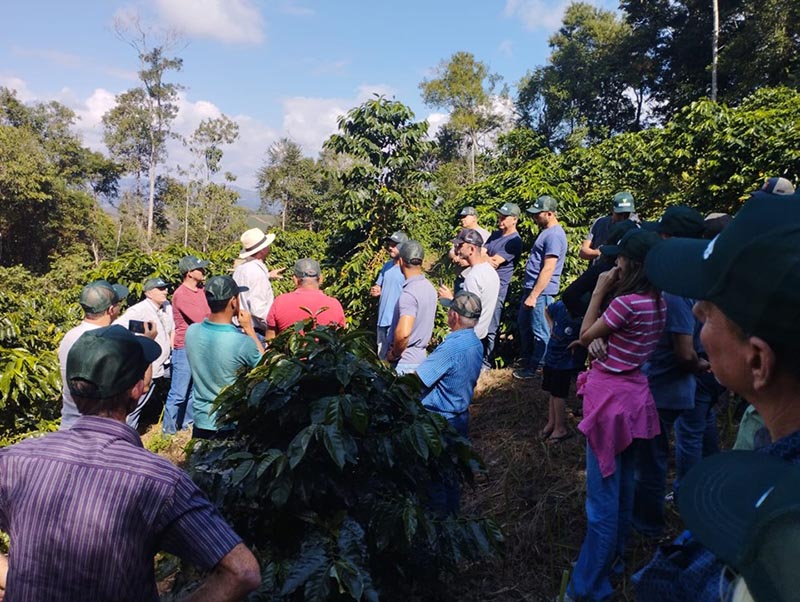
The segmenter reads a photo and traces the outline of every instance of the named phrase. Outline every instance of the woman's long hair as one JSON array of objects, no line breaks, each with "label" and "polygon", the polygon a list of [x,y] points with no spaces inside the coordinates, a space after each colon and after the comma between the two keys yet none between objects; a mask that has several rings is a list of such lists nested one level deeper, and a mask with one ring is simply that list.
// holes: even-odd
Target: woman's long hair
[{"label": "woman's long hair", "polygon": [[660,290],[650,282],[645,273],[644,262],[625,257],[626,265],[625,273],[621,274],[618,283],[611,293],[609,301],[616,297],[629,294],[638,294],[647,295],[657,299],[660,295]]}]

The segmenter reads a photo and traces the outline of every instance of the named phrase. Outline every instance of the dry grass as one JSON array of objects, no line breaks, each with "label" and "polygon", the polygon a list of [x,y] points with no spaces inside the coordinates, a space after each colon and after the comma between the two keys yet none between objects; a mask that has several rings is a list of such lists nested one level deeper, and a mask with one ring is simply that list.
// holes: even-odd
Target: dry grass
[{"label": "dry grass", "polygon": [[[511,369],[500,369],[481,375],[471,411],[470,435],[477,450],[485,460],[487,471],[477,479],[475,488],[464,492],[463,509],[466,514],[487,514],[496,518],[506,534],[505,552],[503,557],[493,561],[464,567],[463,571],[448,580],[448,599],[468,601],[528,601],[553,600],[558,594],[564,573],[576,559],[585,533],[584,501],[585,497],[585,440],[576,430],[579,418],[569,415],[569,425],[577,435],[555,446],[539,441],[538,432],[546,424],[548,395],[541,391],[538,380],[520,382],[511,378]],[[628,547],[627,570],[617,589],[616,601],[634,600],[629,576],[652,557],[657,542],[644,539],[632,533]],[[161,434],[160,423],[149,428],[142,438],[146,447],[182,466],[185,461],[184,449],[189,439],[188,431],[167,438]],[[679,518],[674,512],[668,517],[672,527],[669,535],[676,535],[680,528]],[[567,402],[572,409],[579,403],[573,395]],[[167,587],[170,580],[165,580],[161,585]]]},{"label": "dry grass", "polygon": [[[486,462],[487,472],[472,491],[465,491],[463,510],[469,514],[488,514],[494,516],[502,526],[507,537],[504,557],[493,562],[468,567],[454,579],[451,590],[459,600],[552,600],[558,595],[564,573],[577,558],[585,530],[584,502],[585,498],[585,440],[580,434],[556,445],[549,445],[539,440],[538,433],[547,420],[548,397],[536,380],[521,382],[512,379],[510,370],[495,370],[481,377],[471,411],[470,435],[476,448]],[[630,575],[652,556],[656,543],[632,534],[626,564],[628,571],[619,584],[616,600],[634,600],[629,582]],[[674,534],[679,530],[677,515],[670,516]],[[580,418],[569,415],[570,428],[575,429]],[[578,404],[573,395],[567,404],[574,408]]]}]

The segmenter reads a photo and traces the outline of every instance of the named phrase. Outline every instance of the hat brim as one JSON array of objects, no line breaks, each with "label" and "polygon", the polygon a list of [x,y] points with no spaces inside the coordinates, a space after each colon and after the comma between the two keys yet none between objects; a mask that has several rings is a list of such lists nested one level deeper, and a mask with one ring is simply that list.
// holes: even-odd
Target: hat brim
[{"label": "hat brim", "polygon": [[128,288],[123,285],[117,284],[112,284],[112,288],[118,300],[125,299],[129,294]]},{"label": "hat brim", "polygon": [[271,245],[274,241],[276,237],[275,233],[266,234],[264,240],[256,247],[240,253],[238,257],[241,259],[247,258],[257,253],[267,247]]},{"label": "hat brim", "polygon": [[529,208],[525,210],[527,214],[535,215],[542,212],[546,211],[546,209],[539,209]]},{"label": "hat brim", "polygon": [[614,207],[612,208],[612,212],[617,214],[622,213],[632,213],[635,211],[634,207],[630,206],[632,207]]},{"label": "hat brim", "polygon": [[605,256],[612,257],[617,257],[620,252],[620,245],[601,245],[599,248],[600,253]]},{"label": "hat brim", "polygon": [[663,241],[648,251],[645,263],[645,268],[648,279],[659,289],[683,297],[695,299],[707,299],[712,282],[704,268],[704,254],[706,250],[714,241],[695,239],[672,238]]},{"label": "hat brim", "polygon": [[697,539],[723,561],[738,570],[742,570],[742,563],[747,551],[747,541],[749,530],[756,520],[760,505],[766,498],[765,494],[787,478],[787,471],[798,469],[780,458],[752,451],[735,450],[720,453],[705,459],[690,470],[681,482],[679,493],[679,503],[680,513],[687,527]]}]

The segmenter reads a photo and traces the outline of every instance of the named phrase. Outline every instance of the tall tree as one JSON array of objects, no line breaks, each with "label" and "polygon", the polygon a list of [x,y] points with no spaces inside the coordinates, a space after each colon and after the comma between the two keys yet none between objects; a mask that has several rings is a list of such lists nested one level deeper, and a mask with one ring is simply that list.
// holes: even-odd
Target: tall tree
[{"label": "tall tree", "polygon": [[337,175],[341,185],[337,211],[328,224],[330,243],[327,254],[337,262],[339,277],[334,285],[337,297],[351,312],[356,323],[366,319],[367,300],[363,295],[384,258],[381,253],[383,238],[397,229],[402,229],[424,243],[443,239],[446,234],[440,230],[450,226],[432,211],[431,176],[424,168],[424,163],[432,148],[432,143],[427,140],[428,123],[416,122],[412,111],[401,103],[380,96],[360,104],[339,119],[339,131],[326,141],[324,148],[339,155]]},{"label": "tall tree", "polygon": [[471,179],[475,181],[475,159],[479,134],[493,130],[501,123],[491,107],[491,95],[500,77],[490,73],[487,64],[476,60],[473,54],[461,51],[452,55],[450,59],[439,64],[432,78],[423,80],[419,85],[424,103],[431,106],[450,110],[449,128],[466,136],[469,144],[469,164]]},{"label": "tall tree", "polygon": [[137,53],[140,64],[138,74],[141,85],[118,96],[116,106],[103,117],[105,133],[104,139],[113,157],[125,163],[131,172],[139,176],[146,170],[148,174],[148,192],[146,234],[148,245],[152,237],[157,166],[165,160],[166,144],[171,132],[171,125],[178,113],[177,98],[180,85],[165,81],[169,71],[180,71],[183,59],[166,56],[175,40],[174,35],[166,34],[164,43],[151,47],[148,33],[143,30],[136,18],[131,24],[116,23],[118,36],[127,42]]},{"label": "tall tree", "polygon": [[521,82],[518,106],[524,121],[530,124],[554,146],[563,146],[576,132],[594,142],[611,134],[638,128],[636,111],[629,91],[640,89],[623,51],[630,28],[612,12],[579,2],[571,4],[566,10],[561,28],[548,40],[551,49],[550,64],[531,73]]},{"label": "tall tree", "polygon": [[266,207],[270,201],[279,201],[282,206],[282,229],[286,229],[287,221],[307,227],[313,220],[315,204],[319,198],[315,183],[319,178],[314,160],[303,156],[300,146],[290,138],[281,138],[268,149],[266,163],[258,171],[258,188],[262,201],[262,208]]}]

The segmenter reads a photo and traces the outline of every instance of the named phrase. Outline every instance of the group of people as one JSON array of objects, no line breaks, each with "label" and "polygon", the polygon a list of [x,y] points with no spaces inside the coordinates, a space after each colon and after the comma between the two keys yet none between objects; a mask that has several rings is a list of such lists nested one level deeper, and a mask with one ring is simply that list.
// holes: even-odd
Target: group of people
[{"label": "group of people", "polygon": [[[789,600],[797,591],[791,563],[800,479],[800,454],[800,348],[800,200],[787,180],[775,177],[734,215],[702,216],[688,206],[669,207],[656,223],[638,222],[631,193],[614,195],[610,214],[594,222],[579,254],[591,264],[571,285],[559,291],[567,244],[554,197],[540,196],[527,211],[539,229],[526,264],[517,320],[522,356],[514,378],[539,379],[550,396],[548,421],[538,434],[553,445],[573,435],[567,425],[565,403],[573,379],[589,355],[589,368],[576,377],[584,414],[577,429],[586,436],[586,535],[566,591],[572,600],[603,600],[613,595],[613,576],[621,572],[629,527],[654,537],[663,534],[670,432],[675,431],[676,497],[691,529],[634,576],[641,600],[718,599],[721,585],[759,600]],[[225,438],[230,427],[217,422],[213,403],[222,388],[259,361],[270,339],[308,317],[323,325],[346,325],[342,304],[323,293],[319,262],[306,257],[293,264],[294,291],[275,297],[270,281],[282,275],[265,264],[275,237],[253,228],[241,235],[242,251],[232,275],[205,277],[208,263],[190,255],[179,260],[182,281],[168,303],[169,284],[157,276],[143,282],[144,300],[119,313],[127,288],[100,280],[87,284],[79,294],[85,320],[64,335],[58,354],[64,386],[61,431],[0,450],[0,529],[11,534],[10,558],[0,557],[0,588],[10,599],[157,599],[152,555],[163,549],[212,572],[191,599],[231,600],[243,597],[261,582],[257,560],[183,471],[143,449],[136,427],[150,400],[165,394],[164,433],[191,427],[193,438]],[[434,287],[424,274],[425,248],[398,230],[385,239],[389,257],[369,292],[378,299],[377,354],[400,374],[415,374],[422,386],[421,404],[444,417],[461,436],[468,437],[469,407],[481,370],[490,367],[501,316],[522,244],[517,228],[520,206],[504,202],[497,210],[497,229],[490,233],[479,227],[475,208],[465,206],[450,255],[458,271],[454,287]],[[755,456],[724,454],[702,461],[718,451],[714,403],[725,387],[752,402],[772,441]],[[430,493],[447,513],[459,509],[458,484],[434,484]],[[450,334],[428,355],[437,304],[445,305]],[[771,567],[755,558],[768,553]],[[744,579],[726,571],[731,565]]]}]

